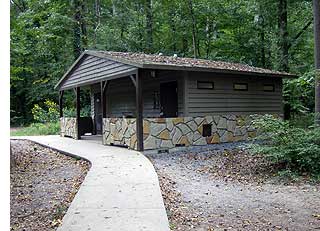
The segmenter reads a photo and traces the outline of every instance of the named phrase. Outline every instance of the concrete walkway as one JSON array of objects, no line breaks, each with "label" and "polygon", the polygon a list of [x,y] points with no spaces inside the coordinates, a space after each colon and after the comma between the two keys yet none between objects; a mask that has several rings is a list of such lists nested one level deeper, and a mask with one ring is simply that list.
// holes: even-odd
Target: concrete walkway
[{"label": "concrete walkway", "polygon": [[96,231],[111,230],[120,231],[128,230],[133,231],[137,230],[160,231],[169,230],[169,225],[159,186],[157,175],[151,163],[145,156],[138,152],[118,147],[104,146],[93,140],[74,140],[70,138],[64,138],[57,136],[32,136],[28,137],[11,137],[14,139],[27,139],[52,148],[68,153],[80,156],[90,161],[92,166],[63,219],[63,223],[58,229],[58,231],[76,231],[85,230]]}]

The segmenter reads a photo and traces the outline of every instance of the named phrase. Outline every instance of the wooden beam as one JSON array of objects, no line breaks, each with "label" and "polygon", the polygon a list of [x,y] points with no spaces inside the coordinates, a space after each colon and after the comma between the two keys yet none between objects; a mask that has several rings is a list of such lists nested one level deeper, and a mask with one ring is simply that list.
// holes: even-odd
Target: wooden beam
[{"label": "wooden beam", "polygon": [[76,95],[76,116],[77,130],[77,134],[76,139],[81,139],[80,128],[80,87],[78,87],[75,89]]},{"label": "wooden beam", "polygon": [[102,114],[102,118],[106,118],[107,110],[106,99],[106,95],[107,89],[109,85],[109,82],[111,81],[103,81],[100,83],[101,89],[101,100]]},{"label": "wooden beam", "polygon": [[137,149],[138,151],[142,151],[144,150],[143,143],[143,106],[142,87],[142,80],[145,73],[146,72],[142,69],[139,69],[135,79],[136,83],[136,127],[137,145]]},{"label": "wooden beam", "polygon": [[189,116],[189,103],[188,98],[189,94],[188,90],[189,92],[188,85],[189,77],[189,73],[188,71],[184,71],[183,74],[183,116],[185,117]]},{"label": "wooden beam", "polygon": [[135,87],[137,87],[136,80],[134,76],[132,75],[130,75],[130,77]]},{"label": "wooden beam", "polygon": [[59,91],[59,106],[60,118],[64,117],[63,116],[63,99],[64,91],[62,90],[63,91]]}]

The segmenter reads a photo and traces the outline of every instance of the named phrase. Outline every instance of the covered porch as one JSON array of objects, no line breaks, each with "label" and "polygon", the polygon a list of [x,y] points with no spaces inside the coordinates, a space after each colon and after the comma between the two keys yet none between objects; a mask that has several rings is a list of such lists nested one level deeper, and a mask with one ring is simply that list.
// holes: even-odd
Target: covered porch
[{"label": "covered porch", "polygon": [[[92,136],[100,138],[102,143],[106,145],[116,145],[125,146],[140,151],[144,150],[144,144],[143,140],[146,139],[147,123],[144,119],[151,118],[166,118],[183,116],[183,71],[179,72],[163,70],[145,69],[116,61],[103,59],[96,54],[93,56],[88,52],[82,55],[75,63],[56,86],[59,90],[61,136],[70,137],[77,139],[86,138]],[[63,98],[64,92],[69,90],[74,92],[76,113],[76,117],[65,117],[63,113],[63,106],[64,102]],[[90,88],[91,108],[91,117],[83,117],[79,114],[81,109],[80,94],[81,88]]]}]

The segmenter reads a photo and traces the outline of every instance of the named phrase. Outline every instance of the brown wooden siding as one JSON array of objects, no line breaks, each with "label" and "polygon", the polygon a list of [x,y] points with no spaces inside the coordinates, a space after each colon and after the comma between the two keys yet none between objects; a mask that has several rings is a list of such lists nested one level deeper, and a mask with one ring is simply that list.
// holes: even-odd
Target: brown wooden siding
[{"label": "brown wooden siding", "polygon": [[160,109],[153,109],[153,95],[155,91],[160,92],[160,83],[173,81],[177,81],[178,89],[178,116],[183,116],[184,103],[183,100],[183,77],[182,72],[176,71],[157,71],[156,73],[156,77],[154,77],[148,76],[143,82],[143,87],[144,109],[144,117],[159,117],[160,115]]},{"label": "brown wooden siding", "polygon": [[111,79],[116,76],[125,75],[129,75],[135,73],[137,70],[137,68],[133,66],[110,60],[103,59],[98,57],[90,56],[85,56],[79,64],[62,85],[61,89],[66,89],[71,88],[76,86],[89,85],[87,84],[98,82],[105,79]]},{"label": "brown wooden siding", "polygon": [[[221,74],[189,72],[186,81],[186,108],[188,116],[202,116],[210,114],[224,114],[228,113],[237,114],[272,113],[282,114],[282,79],[278,78],[258,77],[232,76],[223,75]],[[197,89],[197,81],[214,81],[214,89]],[[233,90],[233,83],[248,83],[248,91],[237,91]],[[267,92],[263,91],[263,84],[275,84],[275,92]]]},{"label": "brown wooden siding", "polygon": [[[107,90],[107,117],[114,117],[131,116],[135,117],[136,110],[135,109],[135,87],[129,77],[119,79],[111,80]],[[178,81],[178,116],[183,116],[183,79],[182,72],[164,71],[157,71],[156,77],[146,76],[143,80],[142,93],[143,91],[143,117],[160,117],[160,109],[154,109],[154,102],[153,96],[155,91],[160,92],[160,83],[165,82],[174,81]],[[92,85],[92,92],[100,92],[100,85]]]},{"label": "brown wooden siding", "polygon": [[[174,71],[157,71],[156,77],[147,76],[143,81],[143,99],[144,103],[143,114],[144,117],[159,117],[160,109],[153,109],[153,93],[160,90],[160,82],[178,81],[178,116],[200,116],[218,114],[239,114],[272,113],[283,114],[282,101],[282,79],[278,78],[256,77],[234,76],[209,73]],[[126,77],[124,78],[111,80],[110,84],[107,91],[107,117],[135,116],[135,88],[130,78]],[[197,89],[197,81],[214,81],[214,89]],[[248,91],[237,91],[233,90],[233,83],[248,83]],[[275,92],[263,92],[263,84],[275,84]],[[94,92],[100,92],[100,86],[96,85]]]}]

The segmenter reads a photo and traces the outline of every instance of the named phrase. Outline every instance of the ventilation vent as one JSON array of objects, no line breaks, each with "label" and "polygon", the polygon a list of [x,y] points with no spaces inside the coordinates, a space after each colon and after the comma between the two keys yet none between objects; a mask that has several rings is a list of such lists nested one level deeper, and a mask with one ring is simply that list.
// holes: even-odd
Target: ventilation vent
[{"label": "ventilation vent", "polygon": [[158,154],[163,153],[169,153],[169,150],[167,149],[160,149],[162,150],[158,150]]},{"label": "ventilation vent", "polygon": [[203,128],[202,135],[203,137],[207,137],[211,136],[212,132],[212,125],[210,124],[204,124],[203,126],[202,124]]}]

